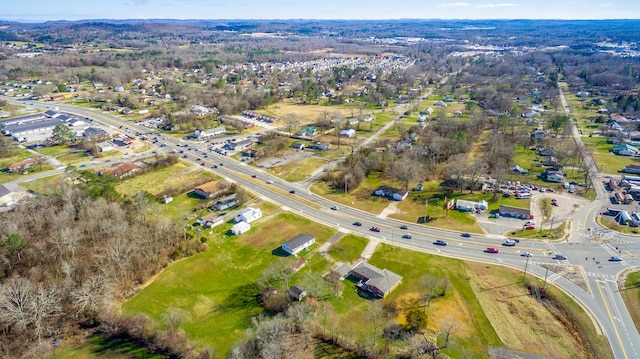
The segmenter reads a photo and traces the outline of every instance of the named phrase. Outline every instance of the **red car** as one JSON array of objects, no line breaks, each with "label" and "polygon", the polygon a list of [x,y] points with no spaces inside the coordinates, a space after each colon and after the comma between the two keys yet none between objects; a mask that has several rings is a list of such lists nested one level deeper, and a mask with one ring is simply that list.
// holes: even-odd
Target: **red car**
[{"label": "red car", "polygon": [[381,231],[379,227],[374,227],[376,226],[372,227],[371,226],[370,230],[375,232],[379,232]]},{"label": "red car", "polygon": [[490,247],[486,249],[486,252],[489,253],[499,253],[499,250],[498,249],[493,247]]},{"label": "red car", "polygon": [[531,225],[527,226],[525,226],[524,229],[527,230],[535,230],[535,226]]}]

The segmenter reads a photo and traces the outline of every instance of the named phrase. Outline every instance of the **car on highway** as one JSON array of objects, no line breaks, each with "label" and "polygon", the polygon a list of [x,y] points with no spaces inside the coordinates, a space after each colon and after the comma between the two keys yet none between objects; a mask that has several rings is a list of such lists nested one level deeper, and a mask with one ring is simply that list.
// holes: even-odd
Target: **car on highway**
[{"label": "car on highway", "polygon": [[398,228],[405,230],[408,230],[408,226],[406,225],[402,225]]},{"label": "car on highway", "polygon": [[622,261],[622,258],[619,256],[613,255],[615,256],[612,256],[609,260],[609,261],[614,262],[618,262]]},{"label": "car on highway", "polygon": [[331,209],[333,210],[337,210],[340,208],[337,206],[332,206]]},{"label": "car on highway", "polygon": [[484,251],[487,253],[499,253],[499,250],[497,248],[493,247],[489,247]]},{"label": "car on highway", "polygon": [[521,256],[526,257],[530,257],[533,255],[529,252],[525,251],[526,252],[522,252],[521,255]]},{"label": "car on highway", "polygon": [[206,166],[205,162],[203,162],[202,161],[201,166]]},{"label": "car on highway", "polygon": [[401,237],[403,238],[406,239],[410,239],[413,237],[409,234],[405,234]]},{"label": "car on highway", "polygon": [[559,260],[566,260],[567,258],[566,256],[558,253],[556,253],[552,259]]},{"label": "car on highway", "polygon": [[289,192],[290,194],[294,194],[297,192],[294,190],[290,190]]},{"label": "car on highway", "polygon": [[370,228],[370,231],[376,232],[380,232],[381,231],[379,227],[374,226]]},{"label": "car on highway", "polygon": [[257,178],[257,175],[253,174],[255,175],[250,176],[253,178]]},{"label": "car on highway", "polygon": [[183,158],[187,158],[189,157],[185,154],[184,156],[183,154]]},{"label": "car on highway", "polygon": [[268,180],[264,183],[269,184],[273,184],[274,182],[272,180]]},{"label": "car on highway", "polygon": [[362,226],[362,223],[357,221],[352,224],[355,226]]},{"label": "car on highway", "polygon": [[446,246],[447,244],[447,242],[443,240],[436,240],[436,241],[432,243],[435,245]]},{"label": "car on highway", "polygon": [[504,246],[514,246],[518,243],[516,241],[511,239],[509,239],[505,240],[502,244]]},{"label": "car on highway", "polygon": [[464,233],[460,235],[462,236],[461,237],[467,238],[471,237],[471,234],[469,233]]},{"label": "car on highway", "polygon": [[212,168],[216,169],[219,167],[217,165],[213,165]]}]

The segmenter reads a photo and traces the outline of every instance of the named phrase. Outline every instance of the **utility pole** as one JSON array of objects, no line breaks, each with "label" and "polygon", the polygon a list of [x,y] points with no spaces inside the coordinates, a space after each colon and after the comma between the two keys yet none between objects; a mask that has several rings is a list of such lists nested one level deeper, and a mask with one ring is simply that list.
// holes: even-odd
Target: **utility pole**
[{"label": "utility pole", "polygon": [[544,280],[543,289],[543,291],[546,287],[547,279],[549,269],[547,266]]},{"label": "utility pole", "polygon": [[524,282],[527,271],[528,264],[530,256],[531,255],[527,256],[527,261],[526,259],[525,267],[522,279],[523,283]]},{"label": "utility pole", "polygon": [[427,221],[428,211],[428,197],[425,201],[425,210],[424,223],[428,222]]}]

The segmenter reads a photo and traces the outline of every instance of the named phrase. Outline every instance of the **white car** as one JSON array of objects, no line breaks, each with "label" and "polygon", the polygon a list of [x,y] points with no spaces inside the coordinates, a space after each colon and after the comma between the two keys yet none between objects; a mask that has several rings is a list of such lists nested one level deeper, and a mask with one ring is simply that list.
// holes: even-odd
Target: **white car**
[{"label": "white car", "polygon": [[526,257],[530,257],[533,255],[529,252],[525,252],[527,251],[523,252],[522,251],[521,256]]}]

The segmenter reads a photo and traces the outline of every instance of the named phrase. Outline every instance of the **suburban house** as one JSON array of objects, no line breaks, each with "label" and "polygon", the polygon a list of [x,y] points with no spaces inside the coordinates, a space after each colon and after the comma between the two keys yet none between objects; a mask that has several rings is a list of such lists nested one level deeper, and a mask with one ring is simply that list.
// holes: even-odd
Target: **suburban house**
[{"label": "suburban house", "polygon": [[325,151],[329,149],[331,145],[329,144],[331,143],[321,142],[315,142],[310,146],[307,147],[310,149],[311,149],[319,151]]},{"label": "suburban house", "polygon": [[374,195],[391,199],[398,201],[402,201],[403,200],[407,197],[408,193],[409,192],[393,188],[386,186],[381,186],[373,192]]},{"label": "suburban house", "polygon": [[543,179],[549,182],[560,183],[560,182],[564,182],[564,173],[560,170],[550,168],[546,170],[539,176]]},{"label": "suburban house", "polygon": [[401,282],[403,278],[399,275],[392,272],[386,269],[380,269],[365,262],[361,262],[353,268],[352,268],[349,274],[359,279],[358,287],[371,293],[379,297],[383,298],[396,288]]},{"label": "suburban house", "polygon": [[198,138],[199,139],[207,139],[211,137],[214,137],[224,135],[227,133],[226,128],[222,126],[214,128],[203,130],[196,130],[194,133],[194,137]]},{"label": "suburban house", "polygon": [[310,234],[300,234],[285,242],[281,246],[283,250],[291,255],[295,255],[301,251],[309,248],[313,244],[315,243],[315,237]]},{"label": "suburban house", "polygon": [[237,205],[238,203],[237,197],[235,193],[231,195],[226,197],[218,200],[213,206],[215,210],[222,211]]},{"label": "suburban house", "polygon": [[29,168],[36,163],[37,163],[37,159],[28,158],[27,159],[14,163],[10,164],[6,166],[6,170],[9,172],[23,171]]},{"label": "suburban house", "polygon": [[637,154],[640,150],[636,147],[626,144],[621,144],[614,146],[611,151],[613,153],[620,156],[633,156]]},{"label": "suburban house", "polygon": [[539,141],[544,139],[545,138],[549,135],[549,132],[541,128],[537,128],[532,135],[533,138]]},{"label": "suburban house", "polygon": [[548,156],[543,159],[542,158],[541,164],[545,166],[559,167],[563,167],[560,164],[560,162],[556,157],[552,156]]},{"label": "suburban house", "polygon": [[237,235],[244,233],[250,230],[251,228],[250,224],[249,224],[246,222],[239,222],[235,224],[231,229],[232,234]]},{"label": "suburban house", "polygon": [[135,163],[125,163],[112,170],[105,171],[101,173],[107,173],[113,175],[115,178],[120,179],[132,176],[138,173],[142,170],[140,166]]},{"label": "suburban house", "polygon": [[507,217],[512,217],[522,219],[530,219],[531,217],[531,213],[530,209],[515,207],[503,205],[500,205],[499,210],[499,212],[500,216]]},{"label": "suburban house", "polygon": [[317,135],[317,128],[314,126],[310,126],[312,127],[307,127],[295,133],[295,136],[302,137],[312,137]]},{"label": "suburban house", "polygon": [[292,298],[296,300],[297,301],[301,301],[307,294],[306,290],[302,287],[298,285],[294,285],[290,287],[288,291]]},{"label": "suburban house", "polygon": [[351,128],[349,129],[341,130],[339,135],[342,137],[349,137],[349,138],[354,136],[356,132],[356,130]]},{"label": "suburban house", "polygon": [[488,202],[484,200],[477,201],[477,202],[473,201],[458,199],[456,202],[456,209],[460,211],[471,212],[471,211],[480,210],[487,210],[488,208]]},{"label": "suburban house", "polygon": [[214,197],[224,190],[227,186],[226,184],[220,181],[213,181],[205,183],[199,186],[194,189],[194,193],[199,196],[205,199],[209,199]]},{"label": "suburban house", "polygon": [[260,209],[255,208],[251,207],[247,207],[238,214],[234,219],[236,223],[243,222],[250,223],[262,217],[262,213]]},{"label": "suburban house", "polygon": [[523,168],[518,165],[514,165],[512,169],[515,173],[522,174],[528,174],[528,170]]},{"label": "suburban house", "polygon": [[204,228],[211,228],[215,227],[224,223],[224,222],[223,218],[214,213],[211,213],[207,215],[200,218],[203,223]]},{"label": "suburban house", "polygon": [[541,156],[552,156],[556,153],[555,152],[554,148],[549,146],[547,147],[543,147],[540,146],[536,148],[536,153]]}]

